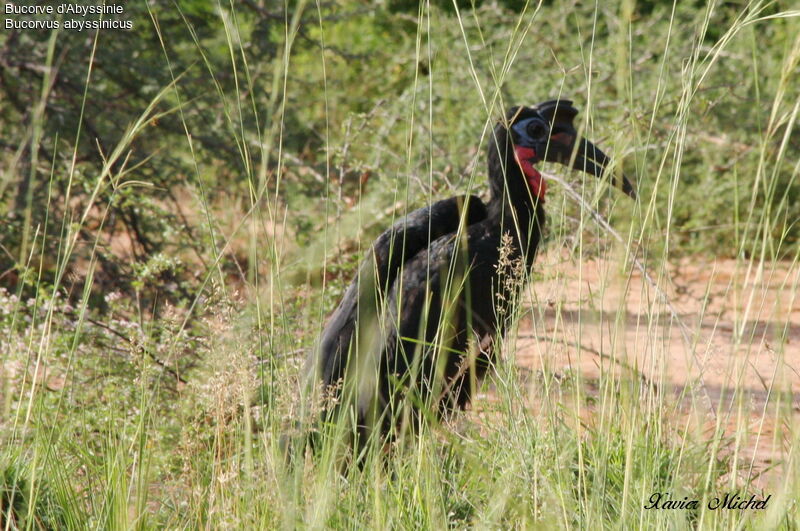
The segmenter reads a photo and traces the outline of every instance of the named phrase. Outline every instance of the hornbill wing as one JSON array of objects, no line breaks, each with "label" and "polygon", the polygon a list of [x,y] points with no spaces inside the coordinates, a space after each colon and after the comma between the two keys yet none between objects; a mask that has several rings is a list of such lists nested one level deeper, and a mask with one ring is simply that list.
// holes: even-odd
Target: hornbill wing
[{"label": "hornbill wing", "polygon": [[[400,387],[408,385],[415,388],[416,400],[426,400],[439,395],[446,407],[463,406],[470,400],[472,375],[479,379],[484,374],[492,357],[492,339],[501,330],[497,319],[495,278],[499,256],[497,242],[483,222],[469,226],[464,238],[446,235],[434,241],[406,263],[403,270],[386,294],[389,315],[379,360],[379,372],[383,375],[374,387],[362,387],[357,402],[358,424],[367,427],[375,425],[371,415],[388,406]],[[388,428],[392,421],[387,417],[382,420],[384,430]],[[471,340],[476,340],[477,351],[470,351]],[[360,376],[369,378],[369,372]],[[476,358],[464,358],[473,354]]]},{"label": "hornbill wing", "polygon": [[396,223],[378,237],[360,266],[356,277],[347,289],[339,305],[330,318],[322,334],[319,348],[309,359],[311,372],[326,385],[334,385],[344,377],[348,356],[359,319],[376,319],[387,292],[406,263],[440,237],[457,231],[462,218],[462,209],[467,208],[464,214],[465,224],[471,225],[483,220],[487,215],[486,208],[478,196],[458,196],[436,202],[429,206],[414,211]]}]

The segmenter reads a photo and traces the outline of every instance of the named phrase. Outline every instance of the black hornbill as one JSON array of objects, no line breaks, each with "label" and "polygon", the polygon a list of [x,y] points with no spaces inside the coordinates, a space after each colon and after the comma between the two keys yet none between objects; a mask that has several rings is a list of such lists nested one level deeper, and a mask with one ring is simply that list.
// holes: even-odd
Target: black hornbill
[{"label": "black hornbill", "polygon": [[[550,100],[531,107],[513,107],[495,127],[488,146],[488,174],[491,197],[486,205],[476,196],[452,197],[413,212],[378,237],[323,332],[319,347],[309,359],[310,382],[319,383],[332,404],[324,407],[324,418],[346,424],[345,431],[356,432],[362,441],[375,429],[382,435],[397,435],[395,429],[406,426],[426,411],[438,416],[467,405],[477,382],[492,362],[493,341],[502,335],[512,314],[526,272],[530,271],[543,232],[546,183],[533,165],[540,161],[561,162],[601,178],[609,158],[589,141],[579,138],[573,123],[577,111],[568,100]],[[627,195],[636,198],[632,184],[623,176],[620,186]]]}]

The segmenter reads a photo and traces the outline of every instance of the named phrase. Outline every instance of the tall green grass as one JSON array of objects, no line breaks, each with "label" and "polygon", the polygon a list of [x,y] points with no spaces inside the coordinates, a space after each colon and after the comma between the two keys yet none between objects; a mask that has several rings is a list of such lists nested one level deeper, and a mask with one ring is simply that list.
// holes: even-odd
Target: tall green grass
[{"label": "tall green grass", "polygon": [[[798,524],[796,386],[797,331],[790,319],[799,302],[797,115],[800,108],[800,12],[780,3],[637,5],[624,0],[614,5],[528,4],[519,14],[491,5],[467,9],[421,6],[416,14],[377,10],[337,19],[321,5],[299,3],[273,30],[283,34],[282,47],[264,64],[255,64],[246,43],[257,30],[239,22],[235,4],[217,5],[219,32],[211,41],[193,31],[191,16],[183,19],[198,61],[189,73],[172,71],[170,46],[158,29],[159,11],[149,13],[171,77],[104,157],[100,174],[67,174],[66,206],[73,186],[87,189],[88,203],[111,190],[105,209],[68,212],[55,234],[23,212],[24,242],[18,252],[28,287],[0,292],[1,375],[0,521],[4,529],[365,527],[382,528],[795,528]],[[641,199],[631,204],[603,183],[552,166],[544,263],[529,278],[511,331],[499,347],[498,364],[472,409],[445,423],[431,422],[390,450],[374,447],[362,467],[342,467],[336,448],[325,448],[315,459],[298,448],[289,467],[280,440],[310,418],[300,405],[301,366],[374,236],[413,208],[450,194],[484,191],[487,133],[510,104],[532,104],[551,97],[575,99],[583,134],[614,155],[615,164],[635,179]],[[160,254],[138,264],[134,294],[106,293],[100,306],[94,281],[101,230],[87,244],[80,230],[107,221],[125,192],[150,190],[123,162],[151,122],[167,115],[181,117],[186,145],[170,147],[189,159],[196,173],[175,183],[190,198],[195,228],[204,240],[203,261]],[[732,258],[745,279],[773,279],[790,295],[787,315],[776,314],[769,355],[781,360],[779,373],[762,376],[764,400],[756,417],[745,385],[715,391],[700,377],[675,390],[661,327],[665,317],[679,334],[690,366],[702,368],[713,355],[713,338],[731,326],[734,347],[746,356],[731,356],[724,370],[739,376],[761,340],[747,324],[764,306],[744,285],[732,284],[726,296],[740,302],[730,316],[710,329],[685,317],[668,289],[670,266],[682,257],[709,264],[717,254]],[[220,118],[241,158],[243,188],[230,191],[214,181],[215,166],[199,155],[180,80],[203,75],[224,112]],[[556,301],[544,300],[536,284],[567,281],[553,254],[580,267],[590,259],[609,259],[616,269],[607,276],[630,287],[632,275],[644,275],[643,303],[632,326],[625,305],[607,305],[605,281]],[[579,304],[577,331],[599,323],[615,347],[601,352],[599,380],[547,363],[548,353],[567,350],[581,357],[581,334],[571,339],[546,328],[548,307],[558,315]],[[145,287],[159,291],[158,274],[179,260],[198,270],[185,305],[144,298]],[[708,511],[707,502],[728,492],[772,497],[765,511]],[[528,333],[536,334],[543,369],[532,373],[516,363],[516,353]],[[645,510],[655,492],[701,500],[697,510]],[[766,425],[775,427],[768,471],[747,453]],[[313,134],[322,139],[322,153],[287,148],[287,138]],[[626,356],[625,333],[633,330],[648,358],[644,368]],[[316,25],[302,27],[322,48],[295,50],[300,23],[316,13]],[[45,132],[42,106],[33,109],[27,143]],[[210,55],[228,54],[228,71],[218,72]],[[59,241],[59,256],[46,256],[44,240]],[[88,69],[83,98],[89,98],[97,73]],[[27,154],[33,173],[44,164],[35,150]],[[89,245],[86,261],[76,268],[77,246]],[[228,92],[215,79],[234,76],[235,90]],[[81,291],[64,296],[78,270]],[[231,282],[230,262],[241,268],[237,282]],[[698,297],[701,309],[712,303],[706,292]],[[268,91],[266,107],[252,94]],[[61,135],[87,135],[77,126]],[[288,108],[300,123],[285,123]]]}]

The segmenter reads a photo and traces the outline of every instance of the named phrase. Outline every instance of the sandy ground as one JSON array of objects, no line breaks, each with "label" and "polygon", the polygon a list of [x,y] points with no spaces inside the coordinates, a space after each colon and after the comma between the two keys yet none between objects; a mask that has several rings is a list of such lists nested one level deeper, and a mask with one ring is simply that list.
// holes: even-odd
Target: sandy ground
[{"label": "sandy ground", "polygon": [[[573,374],[579,370],[588,395],[597,394],[602,372],[639,377],[653,388],[667,391],[681,416],[694,419],[702,433],[713,433],[717,417],[726,435],[748,431],[740,450],[758,471],[767,471],[759,482],[770,480],[770,465],[784,457],[800,420],[800,265],[789,263],[769,263],[760,268],[756,262],[728,260],[702,261],[695,258],[651,270],[648,279],[638,270],[626,273],[621,266],[624,260],[601,259],[572,263],[553,253],[538,258],[536,270],[545,277],[531,285],[531,316],[521,324],[516,347],[516,363],[528,373],[533,387],[546,370],[556,374]],[[580,416],[592,416],[586,405]]]}]

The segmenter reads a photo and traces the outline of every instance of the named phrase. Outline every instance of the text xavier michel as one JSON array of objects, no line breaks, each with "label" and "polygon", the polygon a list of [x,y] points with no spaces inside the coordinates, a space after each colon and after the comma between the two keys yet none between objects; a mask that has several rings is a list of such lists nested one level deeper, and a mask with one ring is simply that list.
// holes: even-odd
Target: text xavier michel
[{"label": "text xavier michel", "polygon": [[[734,493],[726,493],[723,498],[717,497],[713,498],[708,501],[707,506],[709,510],[726,509],[730,510],[765,509],[771,497],[771,494],[762,500],[757,500],[753,494],[748,500]],[[683,509],[690,510],[699,508],[700,500],[689,500],[687,496],[681,500],[669,499],[669,493],[664,493],[656,492],[651,495],[644,509]]]}]

